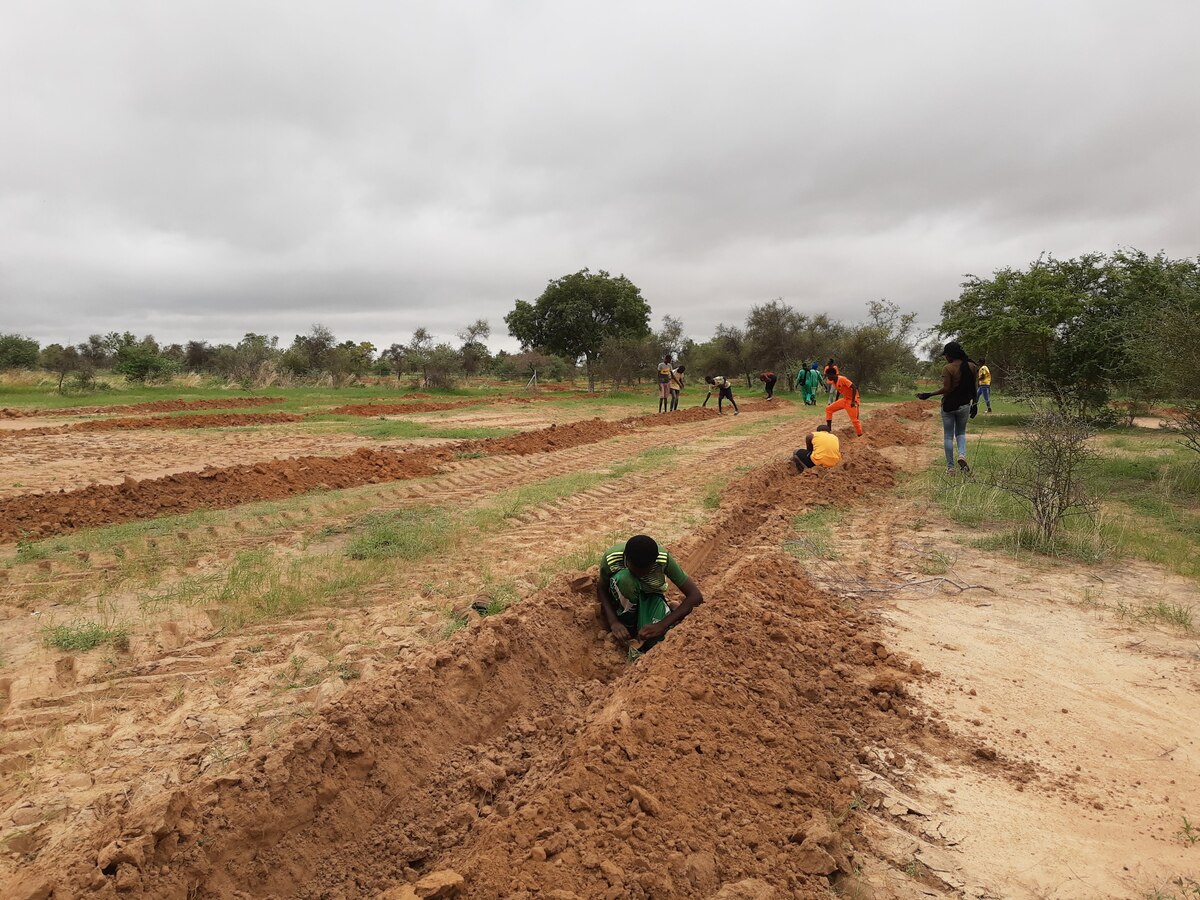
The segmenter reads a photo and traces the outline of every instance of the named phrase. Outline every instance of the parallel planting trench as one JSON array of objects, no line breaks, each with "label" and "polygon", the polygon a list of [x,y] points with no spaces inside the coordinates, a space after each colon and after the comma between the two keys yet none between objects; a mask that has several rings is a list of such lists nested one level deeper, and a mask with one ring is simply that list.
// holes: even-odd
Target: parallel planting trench
[{"label": "parallel planting trench", "polygon": [[[248,897],[373,897],[435,872],[454,870],[470,897],[703,897],[768,885],[790,896],[827,896],[831,882],[850,877],[862,848],[856,831],[857,770],[879,751],[945,737],[906,697],[907,666],[884,648],[871,620],[822,593],[784,547],[794,516],[816,505],[857,503],[891,487],[895,471],[878,449],[921,439],[898,418],[925,415],[908,404],[868,416],[866,438],[843,437],[843,466],[828,472],[797,475],[781,452],[728,484],[713,515],[671,548],[703,589],[708,601],[653,651],[632,660],[606,635],[597,618],[591,577],[570,572],[502,614],[478,620],[429,649],[415,649],[329,706],[296,723],[281,743],[251,750],[242,762],[215,776],[145,794],[80,837],[48,846],[14,888],[13,896]],[[534,433],[474,444],[483,453],[533,452]],[[561,427],[562,446],[577,446]]]}]

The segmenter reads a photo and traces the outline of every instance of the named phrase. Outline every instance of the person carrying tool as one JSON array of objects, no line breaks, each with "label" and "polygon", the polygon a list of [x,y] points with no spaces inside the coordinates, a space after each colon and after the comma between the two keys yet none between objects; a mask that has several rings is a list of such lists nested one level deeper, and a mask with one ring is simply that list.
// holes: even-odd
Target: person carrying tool
[{"label": "person carrying tool", "polygon": [[[662,640],[667,631],[692,612],[704,599],[700,590],[669,552],[649,536],[640,534],[609,548],[602,554],[597,585],[597,597],[605,623],[618,642],[626,644],[636,639],[642,641],[640,651],[645,652]],[[683,601],[672,610],[667,604],[665,597],[668,579],[683,593]]]},{"label": "person carrying tool", "polygon": [[732,404],[735,411],[734,415],[741,415],[733,396],[731,383],[723,376],[718,376],[707,375],[704,381],[710,386],[701,407],[705,407],[714,389],[718,390],[718,413],[723,415],[722,402],[727,399]]},{"label": "person carrying tool", "polygon": [[777,379],[776,373],[771,372],[764,372],[759,375],[759,380],[764,382],[767,401],[773,400],[773,395]]},{"label": "person carrying tool", "polygon": [[806,446],[795,451],[791,459],[801,473],[818,465],[827,468],[832,468],[840,462],[840,442],[828,424],[823,424],[806,436]]},{"label": "person carrying tool", "polygon": [[839,374],[831,375],[827,368],[826,376],[831,389],[839,395],[839,399],[828,405],[825,411],[827,423],[831,430],[833,413],[842,409],[846,411],[858,436],[863,435],[863,430],[859,420],[859,392],[856,385],[845,376]]}]

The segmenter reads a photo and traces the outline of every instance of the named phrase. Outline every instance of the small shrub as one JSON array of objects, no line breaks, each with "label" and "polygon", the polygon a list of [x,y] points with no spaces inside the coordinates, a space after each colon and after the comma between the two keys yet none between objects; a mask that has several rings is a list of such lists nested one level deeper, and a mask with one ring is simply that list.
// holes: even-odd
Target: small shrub
[{"label": "small shrub", "polygon": [[1056,533],[1065,519],[1077,515],[1094,516],[1099,506],[1086,488],[1085,477],[1098,459],[1092,441],[1095,432],[1086,420],[1065,410],[1061,405],[1053,405],[1031,397],[1032,414],[1026,422],[1018,444],[1020,448],[1009,464],[991,480],[993,486],[1018,498],[1027,505],[1041,543],[1053,545]]},{"label": "small shrub", "polygon": [[47,645],[66,651],[86,652],[102,644],[109,644],[120,650],[127,649],[129,630],[127,626],[109,626],[92,621],[85,621],[66,625],[59,625],[48,628],[44,635],[44,640]]}]

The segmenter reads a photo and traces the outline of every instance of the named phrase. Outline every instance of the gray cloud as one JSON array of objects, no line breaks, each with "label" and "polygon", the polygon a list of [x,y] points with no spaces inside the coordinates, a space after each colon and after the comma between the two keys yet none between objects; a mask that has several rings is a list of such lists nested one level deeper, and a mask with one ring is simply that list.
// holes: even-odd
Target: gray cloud
[{"label": "gray cloud", "polygon": [[794,4],[501,2],[419,4],[202,2],[101,4],[7,2],[0,52],[0,327],[49,340],[80,340],[91,332],[128,328],[167,339],[234,339],[249,329],[290,336],[321,320],[341,335],[385,345],[423,325],[446,337],[476,317],[488,317],[504,346],[502,317],[516,297],[534,298],[548,279],[585,266],[625,273],[641,286],[656,315],[676,314],[698,338],[776,295],[807,311],[857,318],[867,300],[886,295],[930,322],[966,273],[1025,263],[1045,249],[1062,256],[1125,245],[1189,256],[1198,252],[1200,63],[1191,49],[1200,11],[1194,3]]}]

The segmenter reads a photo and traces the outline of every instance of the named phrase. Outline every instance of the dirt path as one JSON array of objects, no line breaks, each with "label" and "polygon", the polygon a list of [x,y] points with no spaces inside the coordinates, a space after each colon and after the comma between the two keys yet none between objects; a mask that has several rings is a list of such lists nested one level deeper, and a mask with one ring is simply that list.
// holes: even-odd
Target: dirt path
[{"label": "dirt path", "polygon": [[[915,694],[951,729],[963,753],[919,753],[887,776],[870,778],[866,787],[880,793],[876,820],[867,831],[893,866],[872,872],[882,895],[895,888],[896,872],[907,869],[950,896],[1002,898],[1192,897],[1200,880],[1200,851],[1182,835],[1185,816],[1195,823],[1200,809],[1200,647],[1194,634],[1130,622],[1117,611],[1165,603],[1195,604],[1195,584],[1140,562],[1090,568],[1017,559],[974,549],[964,543],[971,535],[923,502],[899,500],[851,516],[837,531],[856,538],[834,543],[838,561],[817,564],[821,584],[856,605],[882,605],[887,644],[915,659],[937,677],[920,682]],[[930,452],[923,448],[891,454],[906,465],[923,469]]]}]

